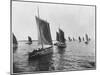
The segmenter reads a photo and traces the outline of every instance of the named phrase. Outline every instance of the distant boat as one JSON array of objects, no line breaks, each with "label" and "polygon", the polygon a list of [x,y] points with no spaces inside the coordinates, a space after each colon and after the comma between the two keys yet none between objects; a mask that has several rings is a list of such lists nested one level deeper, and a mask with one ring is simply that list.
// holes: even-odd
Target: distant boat
[{"label": "distant boat", "polygon": [[13,32],[13,52],[15,52],[18,46],[18,42]]},{"label": "distant boat", "polygon": [[88,44],[91,39],[89,38],[87,34],[85,34],[86,39],[85,44]]},{"label": "distant boat", "polygon": [[84,37],[83,36],[83,41],[85,41]]},{"label": "distant boat", "polygon": [[28,36],[28,42],[25,44],[32,44],[32,40],[30,36]]},{"label": "distant boat", "polygon": [[51,48],[52,48],[52,40],[50,30],[49,23],[46,21],[42,19],[38,16],[39,17],[35,16],[37,26],[38,34],[38,42],[39,48],[35,49],[31,52],[29,52],[29,59],[33,59],[34,57],[38,57],[44,55],[49,54],[53,52]]},{"label": "distant boat", "polygon": [[66,46],[65,40],[66,41],[65,39],[63,29],[62,31],[59,27],[59,32],[56,32],[56,39],[57,43],[53,44],[59,47],[63,48],[67,47]]},{"label": "distant boat", "polygon": [[75,41],[75,38],[73,36],[73,41]]},{"label": "distant boat", "polygon": [[73,41],[72,40],[69,36],[68,39],[69,41]]},{"label": "distant boat", "polygon": [[80,35],[78,38],[80,43],[82,41]]}]

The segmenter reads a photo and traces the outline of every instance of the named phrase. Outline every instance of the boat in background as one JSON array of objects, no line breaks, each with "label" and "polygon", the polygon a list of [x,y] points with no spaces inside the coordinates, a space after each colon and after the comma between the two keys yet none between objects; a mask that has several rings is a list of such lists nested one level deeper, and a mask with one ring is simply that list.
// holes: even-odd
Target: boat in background
[{"label": "boat in background", "polygon": [[75,38],[73,36],[73,41],[75,41]]},{"label": "boat in background", "polygon": [[68,41],[72,42],[71,41],[73,40],[69,37],[68,36]]},{"label": "boat in background", "polygon": [[28,36],[28,42],[25,44],[30,44],[28,45],[32,44],[32,40],[30,36]]},{"label": "boat in background", "polygon": [[38,47],[40,48],[35,49],[31,52],[29,52],[29,59],[34,59],[32,58],[36,57],[34,58],[39,57],[43,55],[46,55],[52,53],[53,53],[52,49],[51,49],[53,45],[52,44],[52,40],[50,30],[49,23],[48,22],[44,20],[39,17],[39,13],[37,18],[37,16],[35,16],[37,26],[38,36]]},{"label": "boat in background", "polygon": [[84,37],[83,36],[83,41],[85,41]]},{"label": "boat in background", "polygon": [[91,39],[89,38],[87,34],[85,34],[86,39],[85,44],[88,44]]},{"label": "boat in background", "polygon": [[61,48],[65,48],[66,46],[65,40],[66,41],[65,39],[63,29],[62,31],[59,27],[59,32],[56,32],[56,40],[57,42],[53,45],[55,45]]},{"label": "boat in background", "polygon": [[80,43],[82,41],[80,35],[78,38]]}]

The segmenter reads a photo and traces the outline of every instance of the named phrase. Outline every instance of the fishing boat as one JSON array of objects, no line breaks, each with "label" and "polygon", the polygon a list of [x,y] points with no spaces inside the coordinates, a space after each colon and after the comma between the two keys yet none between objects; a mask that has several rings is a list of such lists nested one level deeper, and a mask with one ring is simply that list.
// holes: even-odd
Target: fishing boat
[{"label": "fishing boat", "polygon": [[78,40],[79,38],[79,42],[81,42],[81,37],[79,35]]},{"label": "fishing boat", "polygon": [[55,45],[61,48],[65,48],[66,46],[65,40],[66,41],[65,39],[63,29],[62,31],[59,27],[59,32],[56,32],[56,40],[57,42],[53,45]]},{"label": "fishing boat", "polygon": [[72,42],[71,41],[73,40],[69,37],[68,36],[68,41]]},{"label": "fishing boat", "polygon": [[56,32],[56,40],[57,42],[53,44],[56,45],[57,45],[59,40],[59,34],[60,33]]},{"label": "fishing boat", "polygon": [[90,39],[87,34],[85,35],[86,39],[85,44],[88,44],[90,40]]},{"label": "fishing boat", "polygon": [[18,43],[16,38],[14,34],[13,35],[13,44],[16,44],[17,46]]},{"label": "fishing boat", "polygon": [[39,17],[39,13],[38,16],[35,16],[37,28],[38,34],[38,48],[33,50],[32,52],[29,52],[29,59],[33,59],[35,56],[35,58],[38,57],[49,54],[53,52],[52,49],[53,45],[52,44],[52,40],[50,31],[49,22],[48,22],[44,20]]},{"label": "fishing boat", "polygon": [[73,36],[73,41],[75,41],[75,38]]},{"label": "fishing boat", "polygon": [[28,45],[32,44],[32,40],[30,36],[28,36],[28,42],[25,44],[30,44]]},{"label": "fishing boat", "polygon": [[15,52],[18,46],[18,42],[13,32],[13,52]]},{"label": "fishing boat", "polygon": [[83,42],[85,40],[83,36]]}]

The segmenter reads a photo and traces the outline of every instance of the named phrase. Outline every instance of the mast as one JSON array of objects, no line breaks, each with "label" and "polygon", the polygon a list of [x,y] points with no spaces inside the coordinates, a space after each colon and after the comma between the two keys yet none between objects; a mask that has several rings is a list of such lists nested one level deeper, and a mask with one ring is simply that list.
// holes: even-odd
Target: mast
[{"label": "mast", "polygon": [[37,11],[38,11],[38,18],[40,18],[39,11],[39,7]]},{"label": "mast", "polygon": [[[43,49],[43,45],[42,38],[40,26],[39,27],[40,34],[41,40],[41,44]],[[38,18],[40,18],[39,13],[39,7],[38,10]],[[40,23],[40,22],[39,21],[39,23]]]}]

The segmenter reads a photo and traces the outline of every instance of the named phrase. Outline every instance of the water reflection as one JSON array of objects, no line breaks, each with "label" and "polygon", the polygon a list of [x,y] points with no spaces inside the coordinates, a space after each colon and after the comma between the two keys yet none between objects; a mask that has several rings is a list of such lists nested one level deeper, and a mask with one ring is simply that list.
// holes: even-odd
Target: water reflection
[{"label": "water reflection", "polygon": [[29,65],[32,66],[34,66],[35,67],[35,71],[48,71],[54,68],[50,67],[52,66],[52,52],[51,54],[45,55],[38,58],[34,58],[34,59],[29,61]]},{"label": "water reflection", "polygon": [[91,68],[95,68],[95,56],[93,56],[94,50],[93,52],[89,50],[92,50],[93,48],[93,46],[89,45],[86,46],[82,43],[80,43],[80,44],[76,42],[77,43],[73,42],[75,43],[70,43],[66,44],[69,46],[66,48],[59,48],[55,46],[53,46],[53,50],[52,48],[53,53],[48,55],[42,56],[29,61],[28,59],[29,55],[28,57],[28,52],[32,52],[34,48],[35,47],[36,47],[37,42],[32,43],[31,45],[25,44],[25,42],[20,42],[18,46],[19,47],[17,47],[12,50],[15,50],[14,54],[12,55],[14,55],[13,66],[13,72],[16,73],[21,73],[19,72],[23,73],[26,72],[24,73],[29,72],[27,73],[32,72],[30,73],[34,72],[47,71],[63,71],[74,70],[78,70],[90,68],[93,69]]},{"label": "water reflection", "polygon": [[13,53],[16,52],[17,48],[18,48],[18,44],[13,44]]}]

